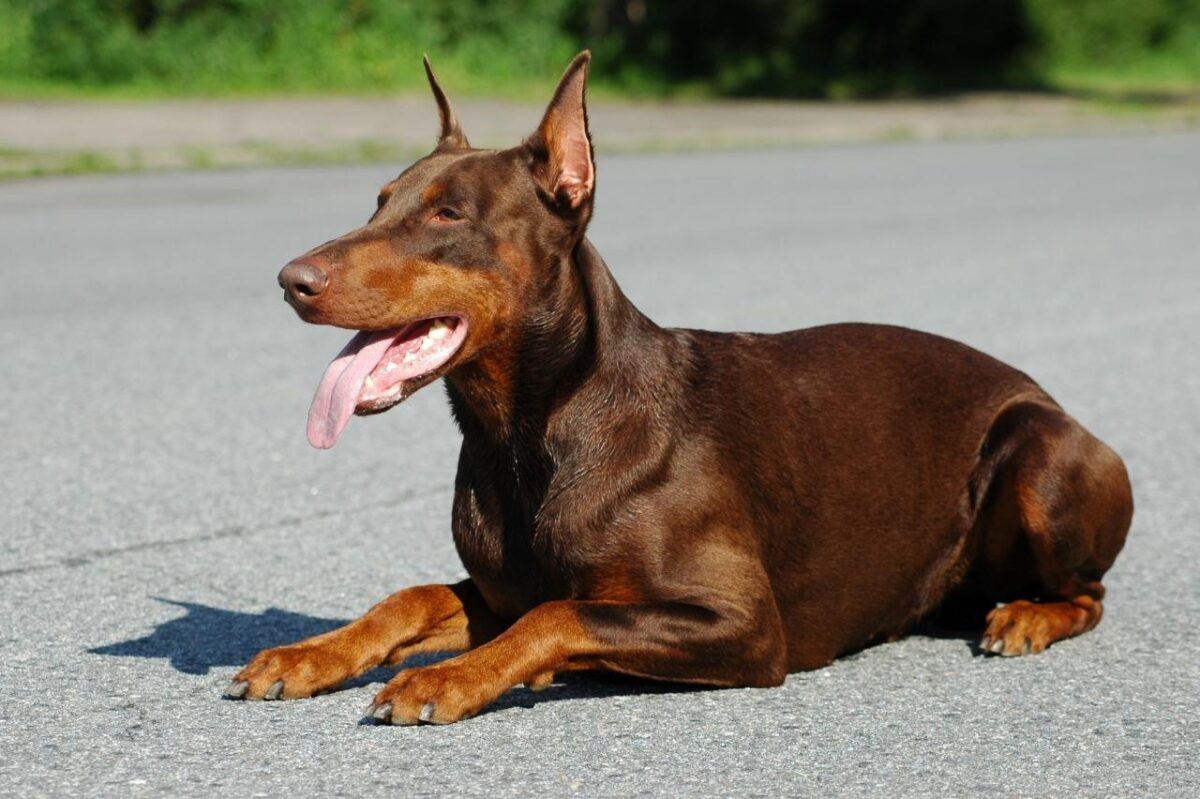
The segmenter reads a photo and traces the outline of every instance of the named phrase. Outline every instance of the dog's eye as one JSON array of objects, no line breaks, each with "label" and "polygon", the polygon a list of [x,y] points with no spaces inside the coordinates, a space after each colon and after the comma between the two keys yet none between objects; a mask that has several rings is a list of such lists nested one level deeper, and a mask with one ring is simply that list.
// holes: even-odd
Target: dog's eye
[{"label": "dog's eye", "polygon": [[452,208],[444,207],[438,210],[434,217],[435,220],[445,222],[456,221],[462,219],[462,215]]}]

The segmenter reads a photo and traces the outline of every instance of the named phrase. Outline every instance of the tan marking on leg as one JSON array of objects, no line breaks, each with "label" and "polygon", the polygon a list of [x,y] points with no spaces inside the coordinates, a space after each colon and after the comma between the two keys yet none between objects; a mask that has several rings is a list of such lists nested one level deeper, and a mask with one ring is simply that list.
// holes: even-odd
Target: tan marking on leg
[{"label": "tan marking on leg", "polygon": [[1049,602],[1033,602],[1026,600],[1018,600],[992,610],[987,616],[987,627],[980,645],[984,651],[1007,656],[1040,653],[1056,641],[1084,633],[1097,625],[1103,615],[1103,602],[1088,595],[1079,595],[1067,601]]},{"label": "tan marking on leg", "polygon": [[546,603],[530,611],[505,632],[486,645],[459,657],[426,667],[401,671],[376,697],[371,708],[386,709],[385,719],[394,724],[409,725],[424,722],[437,724],[449,723],[473,716],[509,689],[524,682],[543,688],[549,685],[555,672],[583,667],[568,660],[585,653],[599,652],[599,646],[585,630],[569,601]]},{"label": "tan marking on leg", "polygon": [[302,698],[333,689],[343,682],[384,663],[396,664],[415,653],[437,651],[460,651],[477,645],[499,632],[500,623],[490,621],[475,605],[474,591],[467,583],[454,586],[434,585],[405,589],[380,602],[360,618],[338,629],[289,645],[263,650],[234,677],[234,683],[247,682],[244,698],[263,698],[281,681],[282,686],[275,698]]}]

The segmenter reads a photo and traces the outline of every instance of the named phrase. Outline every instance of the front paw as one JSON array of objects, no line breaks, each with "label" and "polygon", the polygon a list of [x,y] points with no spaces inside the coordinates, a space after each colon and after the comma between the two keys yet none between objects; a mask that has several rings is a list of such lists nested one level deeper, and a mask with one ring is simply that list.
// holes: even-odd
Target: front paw
[{"label": "front paw", "polygon": [[407,726],[420,723],[449,724],[475,715],[504,691],[504,687],[489,686],[487,681],[450,662],[421,668],[409,669],[399,673],[376,696],[366,715],[381,723]]},{"label": "front paw", "polygon": [[234,677],[224,696],[233,699],[261,699],[265,700],[306,698],[332,689],[354,675],[354,668],[343,656],[327,647],[303,642],[264,650],[254,657],[251,662]]}]

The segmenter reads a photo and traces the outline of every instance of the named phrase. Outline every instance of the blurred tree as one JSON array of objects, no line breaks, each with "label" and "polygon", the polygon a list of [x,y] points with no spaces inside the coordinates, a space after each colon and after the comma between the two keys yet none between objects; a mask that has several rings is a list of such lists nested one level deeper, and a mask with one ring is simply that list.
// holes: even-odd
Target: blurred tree
[{"label": "blurred tree", "polygon": [[466,77],[477,90],[522,86],[557,70],[582,45],[592,48],[605,83],[632,90],[665,90],[684,84],[723,94],[775,96],[843,96],[1035,85],[1062,70],[1151,69],[1200,85],[1200,0],[639,0],[307,0],[301,4],[279,0],[0,0],[0,77],[89,86],[143,85],[187,90],[356,89],[418,86],[410,64],[424,50],[431,52],[444,73]]},{"label": "blurred tree", "polygon": [[[1030,18],[1039,33],[1038,50],[1043,54],[1070,63],[1111,65],[1133,60],[1149,52],[1179,44],[1189,47],[1195,56],[1200,45],[1195,34],[1200,33],[1200,0],[1026,0]],[[1179,40],[1192,37],[1185,43]]]},{"label": "blurred tree", "polygon": [[737,3],[708,0],[680,4],[668,0],[590,0],[586,27],[604,60],[630,61],[658,71],[671,80],[711,83],[726,94],[808,95],[840,90],[851,93],[913,91],[987,83],[1012,78],[1030,35],[1022,0],[967,2],[960,0],[743,0]]}]

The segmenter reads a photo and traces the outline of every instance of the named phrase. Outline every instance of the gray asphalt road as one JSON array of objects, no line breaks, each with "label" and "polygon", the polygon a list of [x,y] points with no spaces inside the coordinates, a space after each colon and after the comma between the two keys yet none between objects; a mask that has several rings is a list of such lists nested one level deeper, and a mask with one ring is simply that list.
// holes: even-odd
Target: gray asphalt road
[{"label": "gray asphalt road", "polygon": [[457,438],[439,389],[428,389],[388,415],[354,422],[335,451],[317,453],[304,442],[305,410],[319,375],[346,335],[301,325],[279,299],[273,276],[285,260],[363,220],[389,170],[377,167],[60,180],[0,185],[1,304],[0,507],[0,793],[15,795],[800,795],[1195,796],[1200,789],[1200,641],[1193,630],[1200,615],[1200,494],[1200,136],[923,144],[604,159],[599,166],[599,209],[591,235],[631,297],[661,323],[771,331],[850,318],[901,323],[957,337],[1023,367],[1129,462],[1139,506],[1128,547],[1110,577],[1107,616],[1095,632],[1028,659],[981,658],[964,639],[915,636],[791,678],[782,689],[674,692],[643,684],[574,679],[538,696],[516,689],[485,716],[447,728],[383,728],[358,724],[381,674],[333,695],[296,703],[236,703],[218,698],[230,677],[258,649],[326,629],[402,585],[460,577],[447,526]]}]

